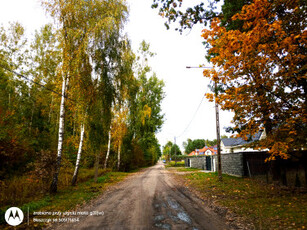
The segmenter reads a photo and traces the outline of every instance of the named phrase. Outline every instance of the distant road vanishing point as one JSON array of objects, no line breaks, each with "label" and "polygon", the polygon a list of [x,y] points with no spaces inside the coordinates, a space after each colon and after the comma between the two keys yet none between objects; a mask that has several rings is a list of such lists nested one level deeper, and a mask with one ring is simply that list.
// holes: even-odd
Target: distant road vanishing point
[{"label": "distant road vanishing point", "polygon": [[120,230],[129,229],[133,230],[160,229],[169,229],[214,230],[229,229],[220,217],[205,207],[201,200],[196,197],[185,188],[176,184],[169,172],[165,168],[162,162],[158,162],[155,166],[145,169],[126,179],[104,194],[91,205],[84,208],[99,211],[103,211],[103,215],[81,217],[79,222],[74,223],[56,224],[50,227],[52,229],[75,229],[93,229]]}]

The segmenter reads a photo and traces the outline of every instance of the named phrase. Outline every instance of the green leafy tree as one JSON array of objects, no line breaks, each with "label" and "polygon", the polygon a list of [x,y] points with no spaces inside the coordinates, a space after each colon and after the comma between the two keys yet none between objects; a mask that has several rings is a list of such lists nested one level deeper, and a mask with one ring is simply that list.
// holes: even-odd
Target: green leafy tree
[{"label": "green leafy tree", "polygon": [[170,160],[171,150],[173,143],[170,141],[168,141],[163,147],[163,154],[165,158],[165,159],[169,161]]},{"label": "green leafy tree", "polygon": [[[126,7],[118,1],[85,1],[81,0],[73,1],[49,0],[51,1],[43,1],[44,5],[47,10],[57,21],[60,27],[59,32],[60,44],[62,52],[62,62],[60,72],[63,78],[62,91],[62,95],[60,110],[59,133],[57,161],[57,165],[50,190],[53,193],[57,191],[57,183],[59,171],[61,163],[63,145],[64,129],[65,105],[65,95],[67,95],[68,84],[74,85],[83,80],[80,68],[84,62],[84,56],[88,61],[86,53],[91,51],[93,47],[99,46],[102,37],[109,34],[115,27],[119,28],[125,16]],[[111,84],[105,86],[106,89],[110,88]],[[95,58],[93,61],[98,62]],[[99,160],[99,156],[95,158]],[[107,109],[107,106],[102,107]]]},{"label": "green leafy tree", "polygon": [[[161,153],[158,141],[155,135],[160,129],[163,123],[163,116],[161,113],[161,104],[164,97],[163,89],[164,85],[163,81],[159,80],[154,73],[151,73],[151,68],[148,63],[149,58],[155,55],[149,51],[149,45],[143,41],[141,44],[136,60],[134,70],[136,77],[135,79],[131,79],[128,94],[128,104],[129,108],[128,125],[128,136],[131,142],[137,144],[142,151],[138,151],[144,155],[136,157],[143,160],[144,165],[150,165],[157,161]],[[133,151],[131,148],[125,152]]]},{"label": "green leafy tree", "polygon": [[207,139],[206,141],[206,145],[210,147],[211,146],[217,145],[217,140],[215,139],[211,140]]},{"label": "green leafy tree", "polygon": [[0,27],[0,113],[0,177],[2,178],[11,176],[19,172],[23,172],[26,167],[26,162],[33,160],[34,152],[31,146],[31,139],[29,133],[30,122],[28,118],[31,116],[31,98],[29,85],[21,78],[13,74],[10,70],[15,70],[19,67],[26,72],[25,65],[23,64],[29,60],[27,40],[24,35],[24,29],[20,23],[10,23],[8,28]]},{"label": "green leafy tree", "polygon": [[163,145],[163,154],[167,160],[169,160],[175,156],[182,155],[181,151],[178,145],[173,143],[174,142],[168,141],[165,145],[164,147]]},{"label": "green leafy tree", "polygon": [[222,1],[218,0],[210,1],[206,4],[203,2],[194,5],[189,2],[181,0],[153,0],[152,8],[159,8],[159,15],[166,19],[165,25],[168,30],[172,23],[179,22],[175,29],[182,33],[186,29],[192,29],[194,25],[199,24],[208,25],[212,19],[217,17],[221,19],[223,26],[227,27],[227,29],[242,28],[243,23],[239,20],[235,21],[231,20],[231,17],[235,14],[241,11],[242,7],[247,4],[251,2],[250,0],[224,0],[220,11],[218,6]]},{"label": "green leafy tree", "polygon": [[[211,147],[209,146],[213,146],[217,144],[217,140],[216,139],[212,140],[206,139],[194,139],[196,140],[187,139],[187,141],[183,143],[184,149],[185,149],[185,153],[188,154],[190,153],[196,149],[201,149],[205,147],[206,146]],[[226,135],[222,135],[221,138],[227,138],[227,136]]]},{"label": "green leafy tree", "polygon": [[[144,151],[144,157],[147,162],[152,162],[152,157],[150,151],[147,151],[153,146],[157,146],[158,142],[155,135],[160,129],[163,123],[163,116],[161,113],[161,104],[164,97],[163,86],[164,88],[164,82],[158,79],[154,72],[150,77],[146,76],[150,73],[151,69],[147,64],[148,58],[153,56],[154,54],[149,51],[149,44],[147,44],[143,41],[141,44],[140,53],[143,59],[139,58],[140,62],[138,68],[138,73],[139,87],[137,97],[138,116],[137,129],[137,136],[140,140],[140,143]],[[158,159],[156,157],[155,161]]]},{"label": "green leafy tree", "polygon": [[174,156],[182,155],[181,151],[178,145],[177,144],[173,144],[170,151],[171,157],[176,157]]},{"label": "green leafy tree", "polygon": [[[48,190],[52,193],[57,192],[60,169],[66,173],[74,170],[72,185],[76,184],[80,167],[96,167],[95,177],[98,177],[98,169],[102,163],[111,168],[120,166],[120,170],[128,170],[155,163],[161,155],[160,146],[156,137],[163,123],[163,115],[161,111],[161,103],[164,97],[164,84],[151,70],[147,62],[153,54],[149,50],[149,45],[143,42],[138,57],[132,52],[130,42],[123,34],[123,27],[128,14],[126,3],[118,0],[106,1],[83,1],[43,0],[43,4],[47,11],[55,20],[55,24],[49,24],[36,31],[33,39],[25,38],[23,27],[18,23],[10,24],[8,29],[0,28],[0,180],[26,173],[41,181],[43,193]],[[115,120],[114,109],[119,113],[125,111],[125,116],[112,129],[111,122]],[[103,157],[108,148],[109,143],[109,159],[103,162]]]},{"label": "green leafy tree", "polygon": [[30,91],[31,96],[30,117],[27,119],[30,121],[29,126],[30,134],[34,141],[33,144],[36,151],[40,151],[42,149],[46,150],[52,148],[56,143],[55,136],[57,130],[54,124],[58,121],[56,119],[58,111],[57,95],[47,89],[55,91],[60,91],[57,82],[60,80],[56,73],[57,67],[61,61],[60,51],[58,45],[56,32],[51,24],[47,24],[38,31],[36,31],[34,39],[30,46],[31,50],[31,68],[29,72],[35,82],[45,86],[45,87],[32,83]]},{"label": "green leafy tree", "polygon": [[200,149],[204,147],[206,145],[206,141],[203,139],[196,139],[194,140],[188,139],[186,143],[185,141],[184,144],[183,143],[185,149],[185,153],[189,154],[190,153],[196,149]]}]

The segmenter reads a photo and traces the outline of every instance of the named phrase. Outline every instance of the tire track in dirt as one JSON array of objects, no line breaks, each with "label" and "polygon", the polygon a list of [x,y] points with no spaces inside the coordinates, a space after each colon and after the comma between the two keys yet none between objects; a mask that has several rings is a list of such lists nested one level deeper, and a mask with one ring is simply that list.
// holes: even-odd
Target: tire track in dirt
[{"label": "tire track in dirt", "polygon": [[206,207],[201,200],[197,198],[187,190],[181,186],[176,184],[171,175],[165,170],[164,166],[161,162],[156,165],[141,171],[119,183],[92,203],[84,206],[80,211],[86,210],[93,211],[104,211],[104,216],[88,216],[80,218],[80,222],[63,224],[55,224],[49,227],[49,229],[93,229],[124,230],[129,229],[133,230],[160,229],[166,229],[170,230],[174,229],[209,230],[213,230],[228,229],[225,221]]}]

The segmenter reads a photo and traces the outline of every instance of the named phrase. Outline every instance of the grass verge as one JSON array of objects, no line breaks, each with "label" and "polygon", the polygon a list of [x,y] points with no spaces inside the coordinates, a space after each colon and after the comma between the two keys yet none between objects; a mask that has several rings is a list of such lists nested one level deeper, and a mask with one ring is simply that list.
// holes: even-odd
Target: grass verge
[{"label": "grass verge", "polygon": [[[107,187],[122,180],[131,173],[121,172],[107,172],[99,177],[96,184],[93,179],[80,183],[75,186],[70,186],[58,191],[57,195],[47,195],[40,199],[29,202],[18,207],[24,212],[25,218],[22,224],[14,228],[23,229],[40,229],[44,227],[44,224],[37,223],[33,223],[33,219],[31,215],[35,211],[49,211],[51,212],[58,211],[62,212],[72,210],[103,193]],[[4,214],[9,206],[4,207],[0,207],[0,213],[1,217],[0,222],[0,229],[10,229],[11,227],[7,225],[4,219]],[[27,217],[28,209],[30,214],[30,222],[28,226],[27,222]]]},{"label": "grass verge", "polygon": [[197,172],[201,171],[201,169],[195,168],[189,168],[181,167],[177,166],[179,167],[173,167],[170,166],[166,167],[166,168],[171,171],[184,172]]},{"label": "grass verge", "polygon": [[[248,221],[253,223],[256,229],[306,229],[307,223],[307,193],[302,191],[266,184],[256,180],[248,178],[239,178],[226,175],[223,175],[223,181],[219,183],[217,173],[205,173],[195,171],[195,172],[184,174],[175,174],[179,177],[183,178],[188,186],[196,190],[206,199],[214,200],[218,204],[227,208],[232,212],[242,217]],[[180,167],[175,169],[180,171]]]},{"label": "grass verge", "polygon": [[184,167],[185,166],[185,162],[184,161],[180,161],[174,162],[176,161],[169,161],[171,162],[167,162],[165,166],[166,168],[171,167]]}]

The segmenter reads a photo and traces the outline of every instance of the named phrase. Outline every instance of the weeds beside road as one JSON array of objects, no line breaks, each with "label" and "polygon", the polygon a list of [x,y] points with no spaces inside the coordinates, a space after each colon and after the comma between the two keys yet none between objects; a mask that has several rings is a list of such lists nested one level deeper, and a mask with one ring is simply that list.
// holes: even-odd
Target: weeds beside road
[{"label": "weeds beside road", "polygon": [[[0,228],[11,228],[5,222],[4,218],[4,214],[7,209],[12,206],[16,206],[20,208],[26,214],[29,208],[30,218],[30,224],[31,225],[27,226],[27,221],[25,221],[18,227],[24,229],[22,228],[33,229],[38,229],[43,228],[44,224],[32,222],[32,213],[35,211],[65,211],[72,210],[81,205],[93,199],[104,192],[109,186],[123,180],[125,178],[132,173],[120,172],[115,172],[105,171],[101,170],[101,176],[97,178],[97,184],[93,179],[89,179],[89,174],[92,178],[91,172],[84,173],[80,175],[79,182],[76,186],[67,186],[64,188],[59,190],[56,195],[49,195],[47,194],[38,198],[36,197],[34,192],[33,194],[32,201],[25,203],[18,201],[13,202],[9,205],[4,206],[1,203],[0,209],[0,213],[1,217],[0,222]],[[35,182],[33,185],[35,186]]]},{"label": "weeds beside road", "polygon": [[302,190],[285,188],[274,185],[270,185],[250,178],[239,178],[226,175],[223,175],[223,182],[218,181],[217,173],[206,173],[202,172],[198,169],[194,169],[179,167],[166,167],[173,172],[188,172],[186,173],[176,173],[176,176],[184,180],[185,186],[197,191],[203,199],[211,201],[221,206],[226,208],[235,215],[243,217],[247,222],[252,223],[256,229],[306,229],[307,223],[307,192]]}]

